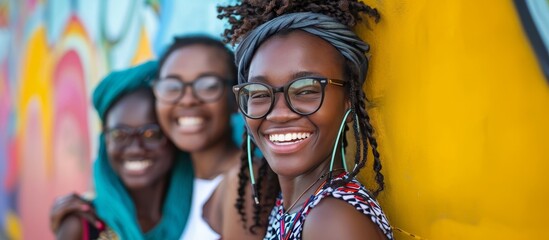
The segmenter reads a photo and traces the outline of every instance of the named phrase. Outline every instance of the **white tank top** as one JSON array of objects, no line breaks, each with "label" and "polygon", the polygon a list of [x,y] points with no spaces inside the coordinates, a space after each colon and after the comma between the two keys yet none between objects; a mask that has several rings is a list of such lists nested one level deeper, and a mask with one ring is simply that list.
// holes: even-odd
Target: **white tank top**
[{"label": "white tank top", "polygon": [[194,181],[191,209],[188,221],[186,227],[183,232],[181,236],[180,240],[217,240],[221,238],[219,234],[214,231],[202,217],[203,213],[203,208],[204,204],[208,201],[212,194],[223,178],[222,173],[220,175],[211,180],[195,178]]}]

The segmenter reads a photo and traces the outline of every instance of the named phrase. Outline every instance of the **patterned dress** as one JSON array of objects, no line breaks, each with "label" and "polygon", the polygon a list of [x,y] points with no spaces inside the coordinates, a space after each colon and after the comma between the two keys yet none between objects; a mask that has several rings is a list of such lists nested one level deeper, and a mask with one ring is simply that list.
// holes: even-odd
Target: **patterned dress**
[{"label": "patterned dress", "polygon": [[[374,198],[371,197],[365,187],[355,179],[345,185],[334,189],[325,185],[314,195],[312,195],[301,210],[292,214],[284,214],[283,203],[281,196],[279,196],[273,209],[269,217],[269,226],[264,240],[285,240],[287,239],[298,240],[302,239],[303,225],[309,212],[323,199],[327,197],[331,197],[342,200],[353,206],[358,211],[369,217],[380,229],[387,239],[393,240],[393,234],[389,223],[381,208]],[[346,175],[341,174],[333,180],[340,179]]]}]

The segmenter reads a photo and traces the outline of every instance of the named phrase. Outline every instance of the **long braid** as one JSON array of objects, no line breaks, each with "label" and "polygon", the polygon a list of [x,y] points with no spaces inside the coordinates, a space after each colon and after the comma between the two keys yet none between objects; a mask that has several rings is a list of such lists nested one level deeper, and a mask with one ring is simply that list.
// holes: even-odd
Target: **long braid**
[{"label": "long braid", "polygon": [[358,164],[357,170],[363,168],[367,162],[368,150],[368,139],[365,135],[367,127],[363,120],[366,115],[367,117],[367,112],[365,111],[365,107],[363,99],[361,99],[365,97],[361,86],[357,86],[356,82],[353,82],[354,88],[353,96],[355,100],[354,105],[355,112],[357,115],[358,121],[356,125],[360,130],[361,135],[356,142],[362,144],[362,153],[361,151],[362,160]]},{"label": "long braid", "polygon": [[[357,144],[357,153],[355,163],[356,167],[351,174],[353,177],[357,175],[359,170],[363,168],[367,160],[368,146],[367,140],[364,136],[364,132],[365,126],[361,123],[360,119],[362,119],[362,114],[360,113],[364,106],[361,105],[360,98],[362,97],[359,92],[362,91],[360,86],[356,86],[358,85],[356,81],[352,81],[351,88],[351,102],[354,114],[356,114],[359,120],[358,121],[354,120],[353,122],[353,126],[355,133],[355,141]],[[353,71],[351,74],[353,78],[351,79],[356,79],[356,75]]]},{"label": "long braid", "polygon": [[259,227],[266,227],[267,225],[266,213],[267,213],[274,207],[277,195],[280,191],[280,187],[277,176],[272,170],[268,164],[265,158],[261,158],[261,164],[258,171],[257,188],[257,193],[260,200],[260,204],[254,205],[254,210],[253,214],[254,224],[249,228],[250,232],[255,233],[255,229]]},{"label": "long braid", "polygon": [[344,132],[342,134],[342,142],[343,154],[346,154],[347,153],[347,149],[348,143],[346,136],[347,136],[347,131],[348,133],[349,129],[348,125],[345,125],[344,128]]},{"label": "long braid", "polygon": [[[365,102],[366,96],[361,86],[358,86],[358,81],[350,81],[349,98],[350,96],[351,107],[358,118],[358,123],[355,118],[353,122],[353,129],[355,141],[357,143],[355,157],[355,163],[356,167],[349,173],[348,177],[337,182],[332,183],[334,187],[340,186],[348,182],[359,173],[359,171],[367,164],[368,146],[369,144],[372,148],[372,153],[374,160],[373,165],[373,169],[375,173],[375,178],[378,188],[374,190],[371,190],[373,195],[376,196],[384,189],[384,177],[381,172],[382,166],[380,159],[380,155],[377,149],[377,141],[374,135],[374,129],[370,122],[369,116],[366,110],[366,106]],[[349,68],[350,64],[345,64],[344,68],[346,75],[349,79],[356,79],[357,75],[355,69]]]},{"label": "long braid", "polygon": [[374,129],[370,122],[370,118],[368,113],[366,109],[366,105],[365,100],[367,99],[362,87],[356,87],[354,96],[358,96],[357,100],[358,110],[357,114],[359,119],[359,125],[362,131],[366,133],[366,137],[362,137],[364,152],[364,161],[360,167],[363,167],[366,162],[367,155],[368,149],[368,142],[372,149],[372,153],[374,160],[373,165],[373,169],[375,173],[375,178],[378,188],[372,191],[372,194],[377,197],[377,196],[384,188],[384,177],[381,172],[382,166],[379,153],[377,149],[377,141],[374,135]]},{"label": "long braid", "polygon": [[[253,224],[249,227],[248,226],[245,207],[246,197],[246,190],[249,186],[250,177],[246,142],[247,133],[247,129],[244,128],[241,161],[241,167],[238,175],[239,177],[238,196],[235,204],[244,228],[248,228],[250,233],[256,233],[255,229],[259,227],[266,227],[266,222],[264,222],[262,218],[264,214],[272,209],[275,203],[276,197],[280,189],[277,176],[269,166],[265,158],[261,158],[261,164],[258,170],[258,176],[256,184],[256,191],[260,200],[260,204],[253,206]],[[253,160],[256,147],[255,143],[251,140],[250,147],[251,156]]]},{"label": "long braid", "polygon": [[374,160],[373,165],[373,169],[375,173],[375,179],[378,186],[377,189],[373,190],[372,194],[377,197],[377,196],[384,188],[384,177],[381,172],[382,166],[379,153],[377,149],[377,141],[374,135],[374,129],[370,122],[370,118],[366,108],[365,100],[367,99],[362,86],[356,86],[356,82],[353,81],[354,90],[352,96],[355,100],[357,112],[358,120],[359,118],[358,125],[360,128],[366,135],[361,137],[363,146],[363,161],[360,162],[358,168],[357,166],[357,171],[365,165],[367,160],[368,146],[369,144],[372,149],[372,153]]},{"label": "long braid", "polygon": [[[348,143],[347,137],[346,137],[349,130],[349,128],[348,124],[345,124],[344,128],[343,139],[342,143],[345,151],[345,153],[347,153],[347,149]],[[347,75],[348,75],[352,72],[348,66],[349,66],[348,62],[346,59],[344,66],[344,73]],[[355,155],[354,162],[356,166],[356,164],[358,160],[358,156],[355,152]],[[356,140],[357,133],[358,131],[357,130],[353,128],[353,132]],[[350,90],[346,89],[347,93],[347,95],[351,95],[352,90]],[[347,76],[346,75],[345,79],[352,79],[351,76]],[[358,150],[358,145],[357,147],[357,152]]]},{"label": "long braid", "polygon": [[247,152],[246,140],[247,134],[246,129],[244,130],[243,139],[244,139],[241,149],[242,147],[241,163],[240,170],[238,174],[239,179],[238,192],[238,196],[236,200],[235,206],[240,216],[244,228],[246,228],[246,219],[245,214],[246,216],[245,209],[245,195],[247,184],[249,180],[249,174],[247,170],[248,169]]},{"label": "long braid", "polygon": [[[262,190],[264,190],[266,194],[261,195],[260,205],[261,207],[259,211],[254,213],[254,218],[256,222],[256,226],[266,227],[268,223],[268,218],[263,219],[260,217],[267,217],[269,212],[272,210],[275,205],[277,197],[280,192],[280,187],[278,179],[278,175],[271,169],[267,162],[265,158],[263,158],[263,163],[266,167],[265,177],[267,181],[261,185]],[[260,222],[263,220],[264,222]]]},{"label": "long braid", "polygon": [[[332,183],[332,187],[338,187],[343,185],[347,183],[353,179],[359,172],[364,166],[366,162],[368,145],[367,143],[367,139],[362,136],[364,136],[363,132],[365,128],[360,122],[353,120],[353,133],[355,141],[357,145],[354,160],[355,166],[352,171],[348,175],[348,177]],[[358,99],[360,96],[357,92],[360,87],[356,86],[358,84],[357,81],[350,81],[350,88],[348,91],[349,100],[351,104],[352,114],[357,114],[358,117],[361,118],[360,114],[358,114],[357,109],[361,109],[360,102]],[[345,63],[344,70],[347,79],[357,79],[356,70],[351,68],[347,60]]]},{"label": "long braid", "polygon": [[[373,190],[373,195],[377,197],[377,196],[384,188],[384,176],[381,172],[382,166],[379,153],[377,149],[378,145],[377,146],[377,141],[374,135],[374,129],[370,122],[370,118],[367,112],[364,108],[360,110],[364,112],[364,116],[361,118],[364,123],[362,124],[366,125],[367,137],[371,147],[372,147],[372,152],[374,160],[373,165],[373,169],[375,172],[375,177],[378,187],[374,192]],[[362,106],[364,105],[364,99],[366,98],[361,97],[360,101]],[[364,95],[363,91],[360,92]]]},{"label": "long braid", "polygon": [[[266,161],[263,161],[258,171],[258,175],[256,184],[259,186],[256,191],[257,191],[258,199],[262,199],[263,195],[261,189],[262,183],[263,185],[264,176],[266,176],[268,165]],[[261,204],[255,204],[253,205],[254,209],[253,214],[254,224],[250,227],[250,231],[255,234],[255,228],[261,226],[261,213],[263,209]]]}]

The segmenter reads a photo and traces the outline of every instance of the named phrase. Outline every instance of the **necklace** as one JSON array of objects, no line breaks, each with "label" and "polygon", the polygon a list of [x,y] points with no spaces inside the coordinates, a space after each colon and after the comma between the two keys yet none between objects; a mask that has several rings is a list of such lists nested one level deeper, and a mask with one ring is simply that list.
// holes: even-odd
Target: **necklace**
[{"label": "necklace", "polygon": [[326,177],[327,173],[324,173],[317,179],[299,195],[297,199],[291,204],[285,212],[284,215],[285,215],[290,212],[290,211],[297,203],[303,196],[306,192],[307,192],[316,184],[322,179],[325,177]]},{"label": "necklace", "polygon": [[290,224],[288,227],[288,232],[286,232],[286,217],[289,216],[290,209],[292,209],[302,196],[311,189],[311,187],[315,185],[320,179],[324,178],[324,175],[319,178],[300,195],[295,202],[287,209],[289,210],[284,211],[284,206],[280,206],[279,211],[280,217],[279,222],[280,220],[280,239],[285,240],[289,239],[292,234],[295,224],[300,217],[303,212],[303,210],[309,203],[320,191],[326,182],[325,182],[318,187],[314,194],[305,201],[295,216],[289,218]]},{"label": "necklace", "polygon": [[[305,194],[316,184],[322,179],[326,177],[330,172],[326,172],[313,182],[310,186],[306,188],[304,192],[303,191],[289,208],[285,212],[283,206],[281,206],[279,212],[280,216],[281,216],[279,220],[280,224],[280,239],[287,240],[291,234],[293,230],[294,225],[297,219],[301,217],[302,212],[305,206],[307,206],[310,201],[317,195],[326,183],[325,182],[319,186],[313,195],[311,195],[309,199],[305,201],[299,212],[291,220],[290,226],[288,227],[288,231],[286,234],[285,227],[285,218],[290,211]],[[331,172],[342,170],[344,169],[336,169]]]}]

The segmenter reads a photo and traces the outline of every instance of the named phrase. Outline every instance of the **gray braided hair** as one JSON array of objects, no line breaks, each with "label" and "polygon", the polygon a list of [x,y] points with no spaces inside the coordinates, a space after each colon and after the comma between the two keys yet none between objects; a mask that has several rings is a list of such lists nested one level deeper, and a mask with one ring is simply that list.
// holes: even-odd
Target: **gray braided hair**
[{"label": "gray braided hair", "polygon": [[365,54],[369,49],[369,45],[363,41],[350,29],[333,18],[322,14],[306,12],[285,14],[275,18],[261,25],[249,33],[238,46],[235,52],[235,61],[238,67],[238,79],[239,83],[243,83],[247,82],[247,77],[251,61],[257,49],[265,40],[279,32],[286,30],[301,30],[322,38],[336,48],[346,59],[352,63],[358,74],[358,80],[361,86],[365,79],[368,67],[368,60]]}]

